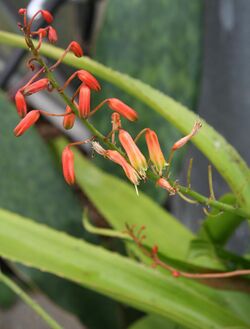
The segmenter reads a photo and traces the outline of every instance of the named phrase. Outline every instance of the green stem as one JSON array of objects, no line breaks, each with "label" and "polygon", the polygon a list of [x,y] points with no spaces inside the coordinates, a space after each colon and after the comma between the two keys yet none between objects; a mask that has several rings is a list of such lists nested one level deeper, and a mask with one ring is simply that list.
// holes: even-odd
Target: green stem
[{"label": "green stem", "polygon": [[56,321],[47,314],[39,304],[32,299],[15,283],[6,276],[0,271],[0,281],[1,281],[7,286],[15,293],[28,305],[48,324],[50,328],[55,329],[63,329]]}]

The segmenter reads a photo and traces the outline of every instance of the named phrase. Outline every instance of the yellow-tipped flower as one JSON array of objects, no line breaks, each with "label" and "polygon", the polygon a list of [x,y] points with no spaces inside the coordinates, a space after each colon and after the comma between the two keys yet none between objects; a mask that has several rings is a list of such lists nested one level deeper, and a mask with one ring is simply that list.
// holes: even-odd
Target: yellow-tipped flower
[{"label": "yellow-tipped flower", "polygon": [[126,131],[120,128],[119,133],[119,139],[122,145],[125,150],[131,164],[138,172],[142,178],[146,178],[146,171],[148,167],[146,159],[137,146],[134,141],[130,134]]},{"label": "yellow-tipped flower", "polygon": [[165,167],[167,164],[161,149],[160,146],[158,138],[155,132],[152,130],[148,128],[146,131],[145,136],[149,154],[150,159],[154,166],[154,168],[160,176],[162,175],[162,171]]}]

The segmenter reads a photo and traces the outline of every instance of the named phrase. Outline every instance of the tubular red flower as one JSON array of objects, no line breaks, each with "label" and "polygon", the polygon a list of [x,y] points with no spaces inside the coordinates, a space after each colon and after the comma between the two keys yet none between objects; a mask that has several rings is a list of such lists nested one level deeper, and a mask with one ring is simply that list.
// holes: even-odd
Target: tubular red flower
[{"label": "tubular red flower", "polygon": [[69,49],[73,52],[76,57],[82,57],[83,55],[83,51],[80,45],[76,41],[72,41],[69,46]]},{"label": "tubular red flower", "polygon": [[127,119],[131,121],[135,121],[138,119],[138,115],[136,111],[124,103],[120,100],[116,98],[110,98],[106,100],[106,101],[111,110],[117,112]]},{"label": "tubular red flower", "polygon": [[49,80],[46,78],[44,78],[32,83],[26,87],[25,86],[24,92],[23,90],[24,95],[30,95],[39,92],[48,88],[49,84]]},{"label": "tubular red flower", "polygon": [[16,137],[18,137],[20,136],[27,130],[39,119],[40,115],[40,111],[38,110],[32,110],[21,120],[14,130],[14,133]]},{"label": "tubular red flower", "polygon": [[172,150],[174,151],[184,146],[191,138],[197,134],[199,130],[202,126],[202,123],[200,121],[196,121],[193,127],[191,132],[190,133],[179,140],[173,145]]},{"label": "tubular red flower", "polygon": [[107,150],[105,154],[107,158],[116,163],[120,165],[123,169],[128,179],[135,185],[139,185],[139,181],[140,177],[139,176],[135,169],[130,165],[120,153],[114,150]]},{"label": "tubular red flower", "polygon": [[86,84],[89,88],[94,90],[96,91],[100,91],[101,89],[101,87],[99,83],[95,77],[87,71],[83,70],[80,70],[76,72],[76,73],[79,79]]},{"label": "tubular red flower", "polygon": [[156,133],[152,130],[148,128],[145,134],[146,142],[148,149],[150,159],[153,164],[155,169],[160,176],[162,175],[162,171],[166,165],[167,163],[161,150],[158,138]]},{"label": "tubular red flower", "polygon": [[146,176],[146,171],[148,167],[147,162],[145,158],[135,143],[130,134],[126,131],[120,128],[119,133],[119,139],[122,145],[125,150],[131,164],[139,173],[144,179]]},{"label": "tubular red flower", "polygon": [[168,191],[170,195],[174,195],[176,192],[175,188],[171,186],[169,182],[164,178],[161,178],[157,180],[156,185],[159,186],[164,189]]},{"label": "tubular red flower", "polygon": [[66,181],[69,185],[73,185],[75,182],[74,163],[74,155],[72,151],[69,146],[66,146],[63,151],[62,154],[62,160],[63,174]]},{"label": "tubular red flower", "polygon": [[79,113],[79,117],[82,118],[88,118],[90,111],[90,98],[91,96],[90,89],[88,86],[82,85],[79,92],[79,108],[78,106]]},{"label": "tubular red flower", "polygon": [[66,113],[68,114],[64,116],[63,123],[64,128],[68,130],[72,128],[74,126],[75,120],[75,116],[74,111],[73,113],[71,109],[68,105],[66,108]]},{"label": "tubular red flower", "polygon": [[27,113],[27,105],[24,97],[20,90],[18,90],[15,96],[15,101],[18,114],[21,118],[25,117],[25,116]]},{"label": "tubular red flower", "polygon": [[57,41],[58,39],[56,30],[52,27],[50,25],[48,28],[48,40],[52,43],[58,42]]},{"label": "tubular red flower", "polygon": [[53,17],[51,13],[49,11],[45,10],[41,10],[41,14],[46,22],[50,24],[51,22],[52,24],[53,18]]}]

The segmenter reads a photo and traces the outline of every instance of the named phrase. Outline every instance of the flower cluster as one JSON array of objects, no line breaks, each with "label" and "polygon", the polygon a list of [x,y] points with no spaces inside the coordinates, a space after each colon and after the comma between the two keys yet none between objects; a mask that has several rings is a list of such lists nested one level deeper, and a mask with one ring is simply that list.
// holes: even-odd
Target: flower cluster
[{"label": "flower cluster", "polygon": [[[40,48],[44,39],[47,38],[49,42],[54,43],[57,41],[57,31],[50,25],[33,32],[32,27],[35,18],[40,15],[48,24],[52,24],[53,16],[47,10],[39,10],[28,22],[26,9],[23,8],[19,10],[19,14],[23,16],[23,24],[19,23],[19,27],[24,33],[26,44],[34,55],[28,62],[28,66],[33,72],[36,68],[33,62],[37,62],[40,66],[32,78],[22,87],[17,92],[15,96],[15,101],[18,114],[22,119],[13,131],[16,136],[20,136],[38,120],[41,114],[52,116],[64,116],[63,125],[65,129],[70,129],[74,126],[76,115],[86,124],[89,118],[93,116],[99,109],[105,106],[112,111],[111,117],[112,129],[106,138],[100,134],[89,139],[81,142],[72,143],[66,146],[62,154],[62,160],[63,172],[66,182],[71,185],[75,183],[74,162],[74,155],[71,149],[71,146],[89,142],[95,152],[121,166],[128,179],[135,185],[136,189],[141,180],[147,180],[149,170],[156,178],[156,185],[166,190],[171,194],[175,194],[176,188],[169,183],[168,178],[168,173],[167,166],[169,166],[174,152],[184,145],[197,133],[201,126],[201,122],[196,122],[190,134],[182,138],[173,145],[168,162],[165,158],[160,146],[156,132],[148,128],[142,130],[134,140],[127,130],[122,129],[121,117],[132,122],[138,120],[138,115],[135,110],[117,98],[110,98],[106,99],[93,109],[91,107],[91,98],[92,92],[99,92],[101,88],[100,84],[92,74],[83,69],[78,70],[69,77],[62,87],[58,86],[52,75],[52,73],[61,62],[68,52],[72,52],[77,57],[83,57],[83,52],[81,46],[75,41],[71,42],[62,55],[55,64],[50,67],[46,66],[39,53]],[[78,79],[79,86],[72,97],[68,102],[64,113],[59,115],[35,109],[28,112],[26,101],[26,97],[35,93],[46,90],[49,92],[56,90],[62,94],[73,79]],[[148,160],[142,153],[136,143],[141,136],[145,136],[145,140],[148,150]],[[39,38],[35,47],[32,39],[32,38]],[[121,147],[117,147],[115,140],[117,136]],[[108,149],[105,149],[100,143],[108,145]],[[89,123],[87,127],[93,127]]]}]

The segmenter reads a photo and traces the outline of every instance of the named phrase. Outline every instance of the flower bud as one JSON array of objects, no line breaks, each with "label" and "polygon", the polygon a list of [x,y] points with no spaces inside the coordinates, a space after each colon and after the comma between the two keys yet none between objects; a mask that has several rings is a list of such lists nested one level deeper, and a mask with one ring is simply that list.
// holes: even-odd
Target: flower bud
[{"label": "flower bud", "polygon": [[95,141],[92,142],[92,147],[95,152],[103,156],[105,156],[107,151],[97,142]]},{"label": "flower bud", "polygon": [[141,152],[128,132],[120,128],[119,133],[119,139],[122,145],[125,150],[131,164],[138,172],[141,176],[141,177],[145,178],[146,176],[146,171],[148,167],[147,162],[145,158]]},{"label": "flower bud", "polygon": [[38,110],[32,110],[21,120],[14,130],[14,133],[16,137],[18,137],[20,136],[27,130],[39,119],[40,115],[40,111]]},{"label": "flower bud", "polygon": [[164,189],[168,191],[170,195],[174,195],[176,192],[175,188],[171,186],[169,182],[164,178],[161,178],[157,180],[156,185],[159,186]]},{"label": "flower bud", "polygon": [[131,121],[136,121],[138,118],[137,112],[127,105],[118,99],[116,98],[109,98],[108,100],[107,98],[107,103],[111,110],[117,112],[127,119]]},{"label": "flower bud", "polygon": [[63,174],[66,181],[69,185],[73,185],[75,182],[74,163],[74,154],[70,148],[69,146],[66,146],[63,151],[62,156],[62,160]]},{"label": "flower bud", "polygon": [[76,41],[72,41],[69,46],[69,49],[73,52],[76,57],[82,57],[83,55],[83,51],[80,45]]},{"label": "flower bud", "polygon": [[158,138],[156,134],[153,130],[149,129],[147,129],[145,134],[146,142],[148,149],[150,159],[153,164],[155,169],[160,176],[162,175],[162,171],[165,167],[167,163],[161,150]]},{"label": "flower bud", "polygon": [[202,123],[200,121],[196,121],[193,127],[191,132],[187,135],[179,140],[173,145],[172,150],[174,151],[184,146],[191,138],[197,134],[199,130],[202,126]]},{"label": "flower bud", "polygon": [[88,118],[90,111],[90,96],[91,98],[90,90],[88,86],[82,85],[80,89],[79,96],[79,108],[78,106],[79,113],[79,117],[82,118]]},{"label": "flower bud", "polygon": [[52,27],[50,25],[48,28],[48,40],[52,43],[56,43],[58,39],[56,30]]},{"label": "flower bud", "polygon": [[63,123],[64,128],[68,130],[72,128],[74,126],[75,120],[75,116],[74,111],[73,113],[71,109],[68,105],[66,108],[66,113],[68,114],[64,116]]},{"label": "flower bud", "polygon": [[20,90],[18,90],[15,96],[15,101],[18,114],[21,118],[25,117],[25,116],[27,113],[27,107],[25,99],[23,95]]},{"label": "flower bud", "polygon": [[96,91],[100,91],[101,89],[101,87],[99,83],[94,76],[87,71],[83,70],[79,70],[78,72],[77,70],[77,75],[80,80],[86,84],[89,88],[94,90]]},{"label": "flower bud", "polygon": [[49,84],[49,80],[46,78],[44,78],[32,83],[25,88],[23,92],[25,96],[26,95],[30,95],[39,92],[48,88]]},{"label": "flower bud", "polygon": [[139,185],[139,180],[140,178],[137,172],[136,171],[126,160],[120,153],[114,150],[107,150],[105,154],[107,158],[116,163],[120,165],[123,169],[128,179],[135,185]]},{"label": "flower bud", "polygon": [[51,13],[49,11],[45,10],[41,10],[41,14],[46,22],[50,24],[51,22],[52,24],[53,18],[53,17]]},{"label": "flower bud", "polygon": [[27,10],[28,9],[22,8],[21,8],[18,10],[18,14],[21,15],[22,15],[26,14]]}]

